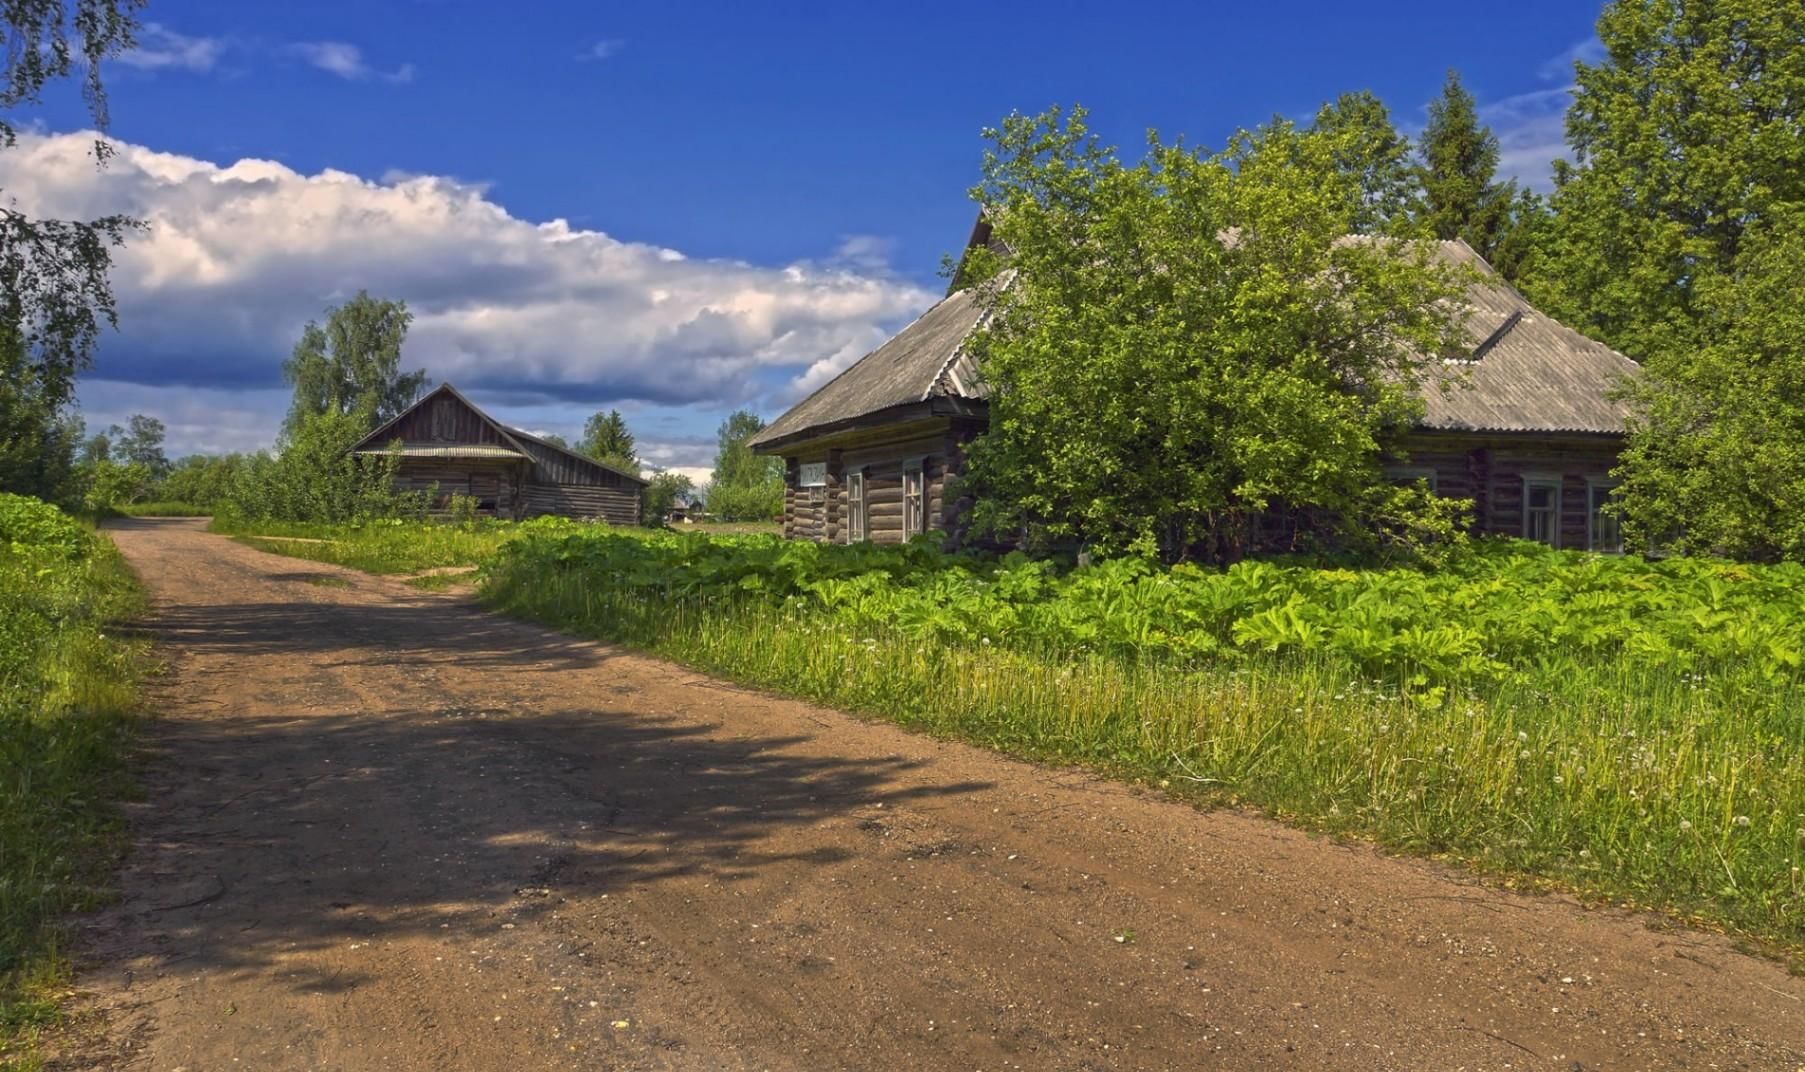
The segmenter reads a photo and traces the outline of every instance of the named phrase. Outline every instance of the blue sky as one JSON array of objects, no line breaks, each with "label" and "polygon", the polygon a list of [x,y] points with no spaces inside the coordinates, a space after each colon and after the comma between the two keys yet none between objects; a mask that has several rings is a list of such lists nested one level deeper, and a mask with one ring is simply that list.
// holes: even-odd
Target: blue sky
[{"label": "blue sky", "polygon": [[173,450],[247,448],[267,442],[284,398],[276,369],[302,322],[360,287],[407,300],[420,316],[406,356],[522,426],[570,434],[595,407],[622,407],[655,462],[690,469],[706,466],[715,424],[742,404],[772,416],[918,312],[942,287],[935,270],[969,228],[980,129],[1008,112],[1081,101],[1108,140],[1135,147],[1149,126],[1209,145],[1276,114],[1303,118],[1338,91],[1373,89],[1413,131],[1450,65],[1459,69],[1506,144],[1506,166],[1533,184],[1545,183],[1574,56],[1586,54],[1596,7],[1572,0],[1519,0],[1502,19],[1495,5],[1446,0],[1375,5],[1275,0],[1260,4],[660,4],[395,2],[267,4],[150,0],[141,52],[109,67],[113,137],[127,149],[103,174],[78,160],[85,115],[71,93],[53,93],[34,114],[39,134],[0,158],[0,186],[29,209],[68,214],[122,207],[152,221],[114,274],[124,314],[82,393],[91,425],[142,410],[167,420]]}]

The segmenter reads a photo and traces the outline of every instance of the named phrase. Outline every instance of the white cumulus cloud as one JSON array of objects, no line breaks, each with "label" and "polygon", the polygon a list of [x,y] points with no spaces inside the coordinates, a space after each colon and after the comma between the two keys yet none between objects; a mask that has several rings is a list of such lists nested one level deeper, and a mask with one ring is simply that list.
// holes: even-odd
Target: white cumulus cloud
[{"label": "white cumulus cloud", "polygon": [[[439,380],[482,392],[501,405],[583,407],[633,399],[661,407],[728,407],[789,399],[851,362],[932,301],[934,295],[865,259],[835,257],[774,267],[700,258],[552,220],[537,223],[513,216],[481,186],[440,176],[396,174],[377,181],[333,169],[305,175],[279,163],[248,158],[227,165],[123,143],[103,169],[90,154],[93,132],[22,136],[16,149],[0,154],[0,186],[27,213],[71,219],[126,212],[148,224],[117,256],[112,278],[120,309],[120,332],[103,339],[95,378],[112,384],[109,401],[123,403],[129,385],[249,391],[279,389],[279,367],[305,322],[359,291],[406,300],[415,317],[404,357]],[[696,465],[688,455],[667,463]]]}]

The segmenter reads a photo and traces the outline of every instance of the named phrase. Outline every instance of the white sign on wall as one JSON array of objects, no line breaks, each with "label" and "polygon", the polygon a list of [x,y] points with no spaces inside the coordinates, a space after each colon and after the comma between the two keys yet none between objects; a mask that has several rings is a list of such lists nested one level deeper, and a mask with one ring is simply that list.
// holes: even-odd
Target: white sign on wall
[{"label": "white sign on wall", "polygon": [[800,464],[798,485],[802,487],[821,486],[826,485],[826,462],[821,462]]}]

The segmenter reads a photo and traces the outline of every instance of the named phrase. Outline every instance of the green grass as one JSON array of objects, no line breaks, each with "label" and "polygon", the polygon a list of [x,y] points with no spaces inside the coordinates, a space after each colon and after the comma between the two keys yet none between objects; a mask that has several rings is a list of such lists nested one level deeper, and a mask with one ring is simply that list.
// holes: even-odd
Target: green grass
[{"label": "green grass", "polygon": [[1487,548],[1438,570],[1348,570],[1252,563],[1223,573],[1111,563],[1065,573],[1020,560],[981,564],[920,549],[827,548],[753,536],[703,537],[588,528],[522,533],[497,541],[481,572],[481,597],[502,611],[649,651],[721,676],[1042,760],[1079,765],[1206,801],[1247,803],[1305,828],[1370,839],[1400,851],[1451,858],[1515,884],[1550,885],[1737,931],[1796,955],[1805,947],[1805,683],[1800,678],[1805,570],[1683,560],[1655,563],[1510,547]]},{"label": "green grass", "polygon": [[458,524],[431,522],[374,521],[358,525],[337,526],[302,523],[246,523],[228,526],[216,521],[212,528],[261,550],[383,574],[406,574],[444,567],[473,566],[491,558],[503,543],[544,527],[539,521],[524,525],[493,521]]},{"label": "green grass", "polygon": [[679,533],[691,533],[707,535],[768,535],[777,536],[782,534],[782,523],[778,521],[755,521],[729,522],[710,521],[706,522],[677,523],[671,526],[672,530]]},{"label": "green grass", "polygon": [[206,517],[212,514],[211,508],[197,506],[192,503],[173,502],[147,502],[127,504],[117,507],[118,512],[126,516],[135,517]]},{"label": "green grass", "polygon": [[114,803],[127,791],[126,752],[131,734],[143,648],[119,633],[120,623],[140,613],[143,605],[137,584],[110,543],[36,501],[0,495],[0,1068],[32,1068],[35,1038],[56,1019],[55,994],[67,978],[59,954],[59,916],[96,907],[110,895],[107,881],[122,838]]}]

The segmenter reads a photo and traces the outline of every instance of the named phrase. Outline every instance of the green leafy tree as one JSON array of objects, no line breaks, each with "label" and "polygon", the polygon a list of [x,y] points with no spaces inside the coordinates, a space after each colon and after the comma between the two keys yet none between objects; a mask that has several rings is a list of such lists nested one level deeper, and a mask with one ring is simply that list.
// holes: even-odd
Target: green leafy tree
[{"label": "green leafy tree", "polygon": [[599,412],[592,415],[586,423],[579,451],[606,464],[638,475],[642,465],[637,456],[635,440],[619,410],[611,409],[605,413]]},{"label": "green leafy tree", "polygon": [[1412,531],[1447,520],[1421,491],[1393,488],[1381,479],[1383,439],[1421,411],[1415,388],[1424,354],[1440,354],[1461,343],[1460,277],[1421,243],[1345,239],[1363,202],[1341,158],[1341,137],[1280,122],[1235,136],[1225,150],[1211,155],[1151,139],[1143,160],[1130,166],[1089,134],[1082,109],[1065,118],[1056,110],[1037,117],[1012,116],[988,135],[982,182],[972,191],[1013,253],[1010,269],[989,292],[995,317],[972,341],[992,391],[988,431],[972,445],[967,486],[978,494],[972,520],[978,533],[1079,540],[1105,551],[1232,560],[1253,545],[1255,524],[1273,508],[1349,536]]},{"label": "green leafy tree", "polygon": [[185,457],[177,461],[151,494],[156,500],[184,503],[203,508],[210,508],[227,498],[239,471],[245,465],[245,456],[240,454],[212,456],[196,454]]},{"label": "green leafy tree", "polygon": [[1411,162],[1410,141],[1398,132],[1384,103],[1368,90],[1343,94],[1320,109],[1311,128],[1330,146],[1334,166],[1347,180],[1336,187],[1353,197],[1349,213],[1349,230],[1354,233],[1389,234],[1408,229],[1420,196]]},{"label": "green leafy tree", "polygon": [[642,521],[646,526],[656,527],[664,525],[679,498],[688,498],[694,494],[694,482],[686,475],[665,471],[653,475],[642,496]]},{"label": "green leafy tree", "polygon": [[1643,404],[1620,470],[1625,480],[1619,494],[1628,512],[1627,532],[1639,542],[1660,542],[1684,551],[1725,554],[1748,559],[1805,561],[1805,204],[1777,211],[1744,231],[1733,271],[1702,280],[1693,296],[1703,343],[1682,358],[1665,360],[1635,394]]},{"label": "green leafy tree", "polygon": [[75,478],[77,448],[84,432],[80,418],[46,394],[25,345],[15,332],[0,336],[0,490],[71,505],[79,495]]},{"label": "green leafy tree", "polygon": [[1652,365],[1693,350],[1706,341],[1697,295],[1716,278],[1735,274],[1745,231],[1768,220],[1775,207],[1805,203],[1805,139],[1799,127],[1805,81],[1805,6],[1792,0],[1740,0],[1734,3],[1689,3],[1682,0],[1614,0],[1597,20],[1604,55],[1598,63],[1577,65],[1575,97],[1567,117],[1567,134],[1576,162],[1557,161],[1549,232],[1529,286],[1549,311]]},{"label": "green leafy tree", "polygon": [[1430,234],[1441,240],[1464,239],[1507,278],[1514,278],[1528,250],[1528,232],[1541,221],[1541,200],[1517,188],[1515,181],[1499,182],[1496,177],[1499,154],[1499,142],[1492,130],[1480,123],[1475,100],[1462,84],[1458,72],[1450,69],[1439,97],[1429,105],[1428,121],[1420,141],[1421,162],[1417,170],[1422,193],[1422,219]]},{"label": "green leafy tree", "polygon": [[764,428],[765,422],[749,410],[739,410],[729,415],[717,429],[718,448],[711,481],[705,494],[709,512],[726,521],[769,520],[782,514],[784,493],[782,463],[780,459],[755,454],[748,444],[749,439]]},{"label": "green leafy tree", "polygon": [[375,518],[423,515],[427,496],[396,492],[393,485],[400,458],[395,453],[374,456],[350,453],[349,449],[368,434],[361,412],[328,412],[306,418],[283,432],[275,452],[260,452],[244,457],[231,473],[231,485],[215,512],[230,518],[334,523]]},{"label": "green leafy tree", "polygon": [[310,321],[283,368],[284,379],[294,388],[294,399],[285,426],[292,433],[310,418],[327,414],[352,415],[368,432],[403,411],[417,399],[429,382],[425,369],[401,372],[401,351],[412,317],[404,302],[374,298],[362,290],[354,298],[328,312],[325,326]]},{"label": "green leafy tree", "polygon": [[78,453],[78,464],[87,465],[100,461],[110,460],[112,451],[111,437],[107,431],[99,432],[91,436],[85,436],[85,426],[83,432],[84,437],[81,441]]},{"label": "green leafy tree", "polygon": [[124,429],[114,426],[111,430],[112,452],[117,454],[122,462],[143,465],[153,479],[161,479],[168,473],[170,466],[163,447],[166,437],[166,428],[160,419],[140,414],[133,414]]},{"label": "green leafy tree", "polygon": [[1575,162],[1557,162],[1551,216],[1538,240],[1526,287],[1547,310],[1644,362],[1645,374],[1629,391],[1640,412],[1622,468],[1621,504],[1631,538],[1673,540],[1692,549],[1799,558],[1805,549],[1788,518],[1798,514],[1793,458],[1805,450],[1797,369],[1805,360],[1805,335],[1799,334],[1797,280],[1805,269],[1797,216],[1805,200],[1805,138],[1800,131],[1801,102],[1805,100],[1805,7],[1793,0],[1688,3],[1681,0],[1614,0],[1597,21],[1602,59],[1579,66],[1567,127]]},{"label": "green leafy tree", "polygon": [[[139,223],[121,214],[86,220],[35,219],[18,210],[0,188],[0,378],[0,489],[53,498],[70,495],[72,404],[76,376],[88,367],[102,324],[116,325],[116,307],[107,277],[113,251]],[[132,47],[139,0],[8,0],[0,10],[0,152],[16,146],[15,112],[38,105],[45,86],[76,76],[96,129],[105,131],[108,119],[107,98],[101,75],[103,61]],[[107,142],[97,140],[93,153],[103,164],[110,150]]]}]

